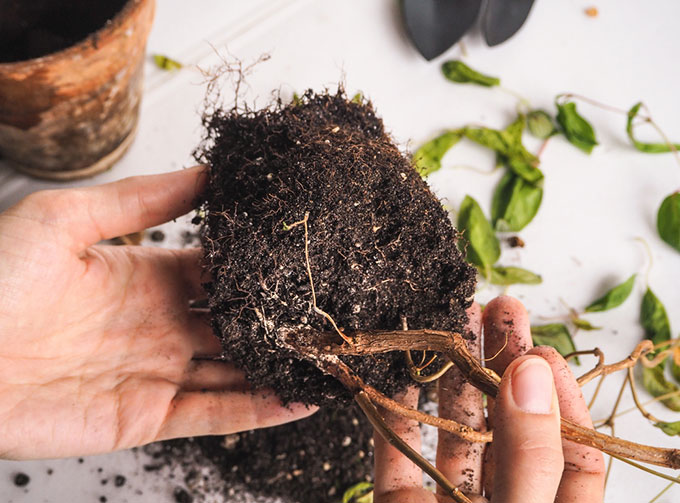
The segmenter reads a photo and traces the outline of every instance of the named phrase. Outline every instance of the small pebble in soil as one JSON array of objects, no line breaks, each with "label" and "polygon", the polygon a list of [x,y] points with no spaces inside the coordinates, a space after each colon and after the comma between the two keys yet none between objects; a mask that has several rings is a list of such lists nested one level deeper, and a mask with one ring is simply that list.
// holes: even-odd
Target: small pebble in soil
[{"label": "small pebble in soil", "polygon": [[30,478],[27,474],[23,473],[19,472],[21,473],[17,473],[14,477],[14,484],[18,487],[22,487],[26,486],[30,482]]},{"label": "small pebble in soil", "polygon": [[150,235],[150,239],[154,242],[160,242],[164,241],[165,237],[165,233],[163,231],[159,230],[154,230]]},{"label": "small pebble in soil", "polygon": [[184,489],[180,487],[176,487],[173,494],[176,503],[193,503],[193,497]]},{"label": "small pebble in soil", "polygon": [[122,487],[126,482],[126,477],[122,475],[116,475],[114,479],[114,483],[115,487]]}]

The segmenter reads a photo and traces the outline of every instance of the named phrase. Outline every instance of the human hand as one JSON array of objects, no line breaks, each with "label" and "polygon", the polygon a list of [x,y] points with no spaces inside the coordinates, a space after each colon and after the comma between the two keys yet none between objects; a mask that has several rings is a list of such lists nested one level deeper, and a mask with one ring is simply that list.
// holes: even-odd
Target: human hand
[{"label": "human hand", "polygon": [[[494,439],[485,456],[483,445],[470,443],[440,429],[436,456],[437,468],[456,486],[474,502],[486,501],[482,493],[493,503],[543,503],[562,502],[601,503],[603,499],[605,474],[603,456],[598,450],[560,439],[559,415],[592,429],[592,421],[579,387],[565,360],[551,347],[533,347],[528,316],[521,302],[509,297],[501,297],[489,302],[482,315],[479,305],[473,305],[468,312],[470,320],[467,329],[477,337],[469,343],[470,352],[479,359],[483,324],[485,355],[497,356],[486,364],[502,377],[498,398],[488,400],[488,426],[493,429]],[[414,464],[376,434],[375,441],[375,476],[374,499],[376,503],[451,502],[451,498],[439,492],[435,494],[422,487],[422,473]],[[465,381],[457,369],[453,368],[439,380],[439,415],[481,430],[486,430],[482,393]],[[383,410],[386,423],[416,450],[420,448],[420,430],[417,423]],[[400,398],[404,404],[416,408],[418,401],[418,391],[413,387]]]},{"label": "human hand", "polygon": [[199,167],[163,175],[132,178],[96,187],[37,192],[0,215],[0,458],[23,459],[72,456],[106,452],[177,437],[227,433],[274,425],[304,417],[314,411],[299,404],[284,408],[271,392],[250,393],[243,375],[226,363],[193,359],[220,354],[221,349],[204,315],[189,310],[189,300],[202,296],[199,249],[172,250],[142,247],[96,245],[99,241],[152,227],[189,212],[204,183],[204,168]]}]

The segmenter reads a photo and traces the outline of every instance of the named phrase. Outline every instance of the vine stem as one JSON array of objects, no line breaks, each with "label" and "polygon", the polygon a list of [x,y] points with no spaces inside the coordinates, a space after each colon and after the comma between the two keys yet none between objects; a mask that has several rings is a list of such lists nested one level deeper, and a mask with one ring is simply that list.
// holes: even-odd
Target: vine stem
[{"label": "vine stem", "polygon": [[[348,334],[353,343],[338,344],[337,334],[321,332],[309,327],[281,327],[276,334],[281,345],[305,358],[324,372],[335,377],[354,395],[367,389],[367,385],[340,360],[339,355],[364,355],[407,350],[425,350],[441,352],[453,362],[470,383],[491,397],[497,397],[500,377],[494,372],[481,366],[480,362],[469,353],[464,339],[459,333],[432,330],[386,331],[358,331]],[[563,438],[600,450],[608,454],[675,469],[680,469],[680,450],[655,447],[639,444],[603,434],[562,418],[561,431]],[[639,357],[654,347],[650,341],[643,341],[629,358],[611,365],[598,365],[599,371],[593,377],[633,366]],[[392,400],[383,396],[384,406],[398,414],[403,414],[402,410],[391,405]]]}]

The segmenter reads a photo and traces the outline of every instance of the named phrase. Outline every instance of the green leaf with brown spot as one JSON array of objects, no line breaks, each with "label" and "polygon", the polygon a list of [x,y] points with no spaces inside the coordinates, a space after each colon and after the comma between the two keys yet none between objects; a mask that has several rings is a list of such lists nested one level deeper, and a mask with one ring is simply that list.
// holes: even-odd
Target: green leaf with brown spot
[{"label": "green leaf with brown spot", "polygon": [[601,297],[594,301],[588,306],[585,309],[586,312],[600,312],[609,310],[619,306],[627,299],[632,291],[635,281],[636,275],[634,274],[624,282],[610,289]]},{"label": "green leaf with brown spot", "polygon": [[496,86],[500,84],[500,79],[498,78],[486,75],[474,70],[460,60],[451,60],[443,63],[441,68],[442,72],[447,79],[453,82],[460,83],[472,83],[487,87]]},{"label": "green leaf with brown spot", "polygon": [[373,503],[373,484],[369,482],[359,482],[345,491],[342,499],[342,503]]}]

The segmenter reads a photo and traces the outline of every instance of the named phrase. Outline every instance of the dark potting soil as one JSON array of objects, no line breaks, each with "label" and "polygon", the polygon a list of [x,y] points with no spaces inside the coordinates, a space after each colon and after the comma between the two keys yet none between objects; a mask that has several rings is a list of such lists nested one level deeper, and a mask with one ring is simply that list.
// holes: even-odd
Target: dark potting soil
[{"label": "dark potting soil", "polygon": [[277,496],[287,501],[303,503],[337,503],[348,488],[359,482],[372,480],[372,428],[359,409],[353,405],[343,408],[321,410],[309,418],[277,427],[224,436],[201,437],[164,442],[159,450],[151,445],[151,452],[158,462],[171,465],[180,464],[186,474],[183,487],[176,488],[175,493],[196,502],[215,501],[215,493],[222,493],[228,501],[249,501],[238,488],[245,486],[250,493],[259,496]]},{"label": "dark potting soil", "polygon": [[0,0],[0,63],[22,61],[50,54],[66,48],[83,40],[101,28],[120,11],[128,0],[29,0]]},{"label": "dark potting soil", "polygon": [[[341,330],[374,329],[401,330],[405,321],[410,329],[425,328],[462,331],[474,291],[475,273],[456,248],[457,234],[441,204],[388,135],[370,103],[358,103],[347,99],[343,92],[316,95],[310,91],[293,103],[256,111],[218,111],[206,119],[207,138],[196,158],[211,165],[209,184],[204,194],[202,239],[208,276],[207,290],[213,328],[223,344],[224,356],[243,368],[254,387],[272,387],[284,402],[296,401],[332,406],[352,399],[339,383],[276,343],[281,328],[311,328],[332,334],[333,327],[313,309],[313,297],[305,259],[306,241],[318,307],[330,315]],[[402,351],[367,357],[342,357],[363,380],[391,396],[411,382]],[[308,237],[300,222],[308,214]]]}]

